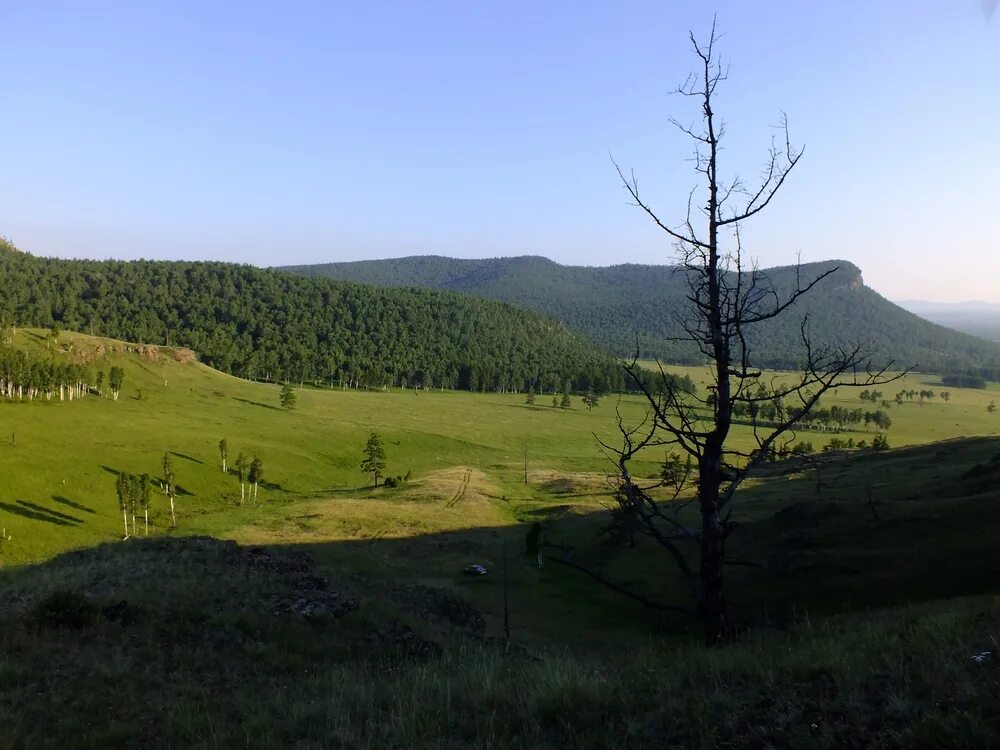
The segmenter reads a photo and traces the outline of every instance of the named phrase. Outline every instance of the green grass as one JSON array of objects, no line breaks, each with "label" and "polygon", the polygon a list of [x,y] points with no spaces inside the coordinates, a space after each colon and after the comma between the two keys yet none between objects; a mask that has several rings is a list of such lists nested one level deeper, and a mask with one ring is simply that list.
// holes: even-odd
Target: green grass
[{"label": "green grass", "polygon": [[[737,621],[752,628],[739,642],[709,653],[692,647],[688,619],[663,619],[552,563],[542,571],[522,555],[526,524],[545,519],[550,537],[575,547],[581,559],[664,600],[682,601],[678,578],[658,547],[642,540],[635,550],[601,543],[598,531],[607,524],[606,462],[593,436],[614,437],[616,407],[631,421],[642,416],[639,398],[605,398],[594,411],[553,409],[544,395],[529,409],[522,395],[301,390],[294,413],[279,410],[277,386],[241,381],[161,350],[155,359],[83,336],[63,333],[60,356],[86,358],[105,348],[93,368],[125,367],[125,386],[119,401],[92,396],[70,403],[0,403],[0,523],[8,535],[0,584],[0,710],[9,717],[0,746],[52,746],[547,747],[979,747],[999,738],[996,662],[974,664],[969,656],[989,648],[998,653],[1000,557],[993,530],[1000,526],[1000,418],[984,409],[1000,392],[951,390],[952,402],[892,407],[891,452],[828,457],[820,472],[793,461],[766,466],[737,505],[731,555],[761,567],[730,567],[728,585]],[[188,537],[196,533],[308,556],[333,587],[359,598],[362,608],[339,621],[275,617],[262,602],[298,589],[276,572],[232,562],[233,550]],[[178,484],[178,529],[171,531],[165,498],[154,494],[153,539],[124,541],[114,490],[115,471],[159,473],[163,451],[171,451]],[[420,602],[430,589],[458,594],[483,614],[487,638],[503,636],[504,560],[514,656],[465,631],[429,617]],[[127,599],[137,618],[128,627],[94,614],[82,629],[51,628],[36,616],[42,599],[66,589],[97,609]],[[258,504],[238,505],[239,483],[221,470],[217,443],[228,439],[230,466],[240,451],[263,458],[266,476]],[[406,659],[373,635],[398,619],[443,646],[439,659]],[[357,466],[371,430],[384,434],[391,475],[413,474],[399,489],[375,488]],[[40,333],[19,330],[17,345],[45,350]],[[905,383],[883,387],[889,397],[902,387],[942,389],[909,375]],[[489,576],[471,579],[460,572],[472,561],[487,564]],[[841,390],[826,403],[861,404],[855,392]],[[638,466],[651,475],[661,455],[651,452]],[[747,428],[736,427],[733,440],[750,445]],[[802,433],[819,448],[829,435]]]}]

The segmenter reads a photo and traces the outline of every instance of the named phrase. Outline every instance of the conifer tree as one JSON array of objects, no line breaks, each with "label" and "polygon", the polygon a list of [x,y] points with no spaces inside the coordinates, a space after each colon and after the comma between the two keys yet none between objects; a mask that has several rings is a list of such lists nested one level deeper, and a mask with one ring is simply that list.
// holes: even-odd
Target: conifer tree
[{"label": "conifer tree", "polygon": [[281,408],[287,411],[295,410],[297,402],[297,397],[294,389],[290,383],[285,383],[282,387],[280,393],[280,402]]},{"label": "conifer tree", "polygon": [[385,455],[382,438],[378,433],[372,432],[369,436],[363,451],[364,456],[361,462],[361,470],[373,474],[374,484],[376,488],[378,485],[378,480],[382,473],[385,467]]}]

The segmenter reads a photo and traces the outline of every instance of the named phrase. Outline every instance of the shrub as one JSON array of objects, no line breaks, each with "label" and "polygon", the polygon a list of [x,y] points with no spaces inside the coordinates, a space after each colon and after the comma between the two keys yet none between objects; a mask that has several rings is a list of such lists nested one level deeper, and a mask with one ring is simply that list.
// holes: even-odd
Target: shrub
[{"label": "shrub", "polygon": [[78,591],[66,589],[60,589],[44,597],[35,604],[31,612],[31,617],[38,625],[57,628],[72,628],[79,629],[84,627],[93,621],[97,611],[96,606],[84,595]]}]

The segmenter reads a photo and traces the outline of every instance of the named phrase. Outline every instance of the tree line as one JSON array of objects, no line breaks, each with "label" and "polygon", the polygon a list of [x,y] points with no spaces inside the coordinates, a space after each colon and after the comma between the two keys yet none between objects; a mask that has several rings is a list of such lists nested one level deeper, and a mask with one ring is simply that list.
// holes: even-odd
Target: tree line
[{"label": "tree line", "polygon": [[614,359],[554,320],[501,303],[450,293],[416,289],[385,289],[286,274],[237,264],[146,261],[96,261],[45,259],[21,253],[8,243],[0,243],[0,278],[4,279],[5,294],[0,299],[0,319],[48,329],[53,326],[142,343],[180,345],[194,349],[205,363],[236,376],[278,382],[310,382],[347,387],[378,388],[392,386],[499,391],[555,390],[569,377],[575,390],[621,390],[624,378]]},{"label": "tree line", "polygon": [[72,400],[88,393],[89,369],[83,365],[49,360],[22,350],[5,347],[0,347],[0,396],[12,400],[26,400],[45,399]]}]

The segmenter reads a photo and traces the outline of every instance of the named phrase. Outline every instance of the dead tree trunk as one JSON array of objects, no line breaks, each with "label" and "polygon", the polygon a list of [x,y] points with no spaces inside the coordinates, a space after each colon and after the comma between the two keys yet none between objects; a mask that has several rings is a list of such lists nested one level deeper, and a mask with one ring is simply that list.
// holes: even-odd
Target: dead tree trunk
[{"label": "dead tree trunk", "polygon": [[[664,376],[654,384],[642,377],[636,359],[625,366],[645,397],[649,413],[638,427],[625,427],[619,414],[618,423],[624,446],[602,445],[616,465],[615,496],[623,511],[633,513],[639,534],[661,545],[683,575],[694,606],[690,609],[659,601],[629,585],[616,583],[566,553],[556,560],[642,603],[661,611],[694,613],[699,617],[707,644],[722,642],[730,626],[725,590],[726,542],[735,525],[730,519],[735,494],[752,470],[774,450],[788,448],[786,437],[827,391],[838,386],[868,387],[898,379],[888,367],[872,368],[861,344],[855,346],[817,345],[810,338],[807,318],[800,323],[802,374],[792,382],[766,382],[755,363],[747,332],[783,314],[837,268],[826,270],[807,282],[796,275],[793,288],[781,289],[742,256],[741,226],[769,206],[804,152],[791,146],[786,122],[782,121],[781,140],[772,141],[759,184],[748,188],[738,176],[724,181],[719,172],[720,145],[725,133],[713,108],[717,86],[727,79],[727,68],[718,63],[715,47],[717,38],[715,24],[705,45],[689,35],[699,68],[677,91],[698,103],[701,126],[670,122],[695,142],[694,169],[701,184],[691,191],[685,219],[674,226],[666,222],[641,198],[636,177],[615,167],[630,197],[674,243],[688,286],[688,311],[679,322],[681,336],[712,364],[712,381],[705,396],[684,389]],[[639,486],[627,467],[638,452],[656,445],[676,448],[696,470],[658,485]],[[749,450],[731,447],[729,437],[735,406],[750,413],[755,446]],[[777,420],[758,424],[759,404],[782,402],[788,397],[794,403]],[[678,503],[655,499],[655,488],[669,483],[676,502],[688,487],[694,494]],[[688,529],[676,513],[691,503],[698,504],[697,527]],[[704,202],[695,207],[694,193],[704,188]],[[698,212],[705,221],[702,232],[695,227]]]}]

